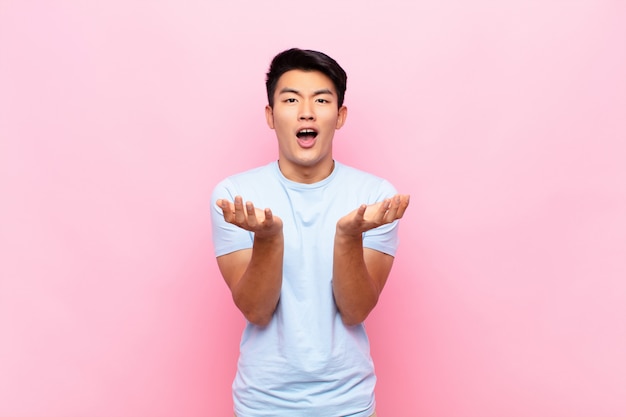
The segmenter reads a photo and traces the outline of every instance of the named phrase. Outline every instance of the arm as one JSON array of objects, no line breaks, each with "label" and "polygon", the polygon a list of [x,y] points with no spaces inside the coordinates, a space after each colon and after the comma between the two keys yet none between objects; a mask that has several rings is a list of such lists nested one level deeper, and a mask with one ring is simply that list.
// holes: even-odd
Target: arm
[{"label": "arm", "polygon": [[243,198],[236,196],[234,203],[221,199],[216,203],[222,210],[225,221],[254,233],[253,249],[241,250],[217,257],[219,269],[231,291],[235,304],[244,315],[249,322],[263,327],[268,324],[276,308],[279,299],[282,282],[282,275],[284,242],[281,219],[273,215],[270,209],[260,210],[255,208],[251,202],[247,202],[244,209]]},{"label": "arm", "polygon": [[370,206],[363,205],[338,221],[335,235],[333,267],[333,292],[336,304],[345,325],[355,325],[363,322],[375,306],[385,284],[393,263],[393,256],[362,247],[362,233],[401,218],[409,204],[409,195],[397,195],[392,198]]}]

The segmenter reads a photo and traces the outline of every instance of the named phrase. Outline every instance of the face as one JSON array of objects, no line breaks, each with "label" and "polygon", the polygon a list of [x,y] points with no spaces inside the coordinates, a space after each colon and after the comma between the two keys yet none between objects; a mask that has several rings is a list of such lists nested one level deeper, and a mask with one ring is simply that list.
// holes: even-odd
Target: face
[{"label": "face", "polygon": [[285,73],[279,78],[274,95],[274,107],[266,106],[266,119],[270,128],[275,130],[279,149],[279,164],[281,171],[286,178],[296,182],[313,183],[326,178],[333,171],[332,143],[335,131],[343,126],[347,115],[347,107],[338,108],[337,95],[333,82],[323,73],[316,71],[291,70]]}]

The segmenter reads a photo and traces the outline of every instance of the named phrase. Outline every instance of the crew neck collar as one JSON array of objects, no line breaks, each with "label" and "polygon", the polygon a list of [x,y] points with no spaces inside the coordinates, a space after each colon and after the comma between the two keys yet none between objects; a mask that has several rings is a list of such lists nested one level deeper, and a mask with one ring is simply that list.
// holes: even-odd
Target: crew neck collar
[{"label": "crew neck collar", "polygon": [[281,170],[277,161],[271,162],[275,170],[276,170],[281,181],[283,183],[291,188],[298,189],[313,189],[325,186],[327,184],[333,180],[336,177],[337,173],[341,168],[341,164],[334,159],[334,164],[333,169],[329,175],[323,179],[317,182],[311,183],[303,183],[291,180],[285,177]]}]

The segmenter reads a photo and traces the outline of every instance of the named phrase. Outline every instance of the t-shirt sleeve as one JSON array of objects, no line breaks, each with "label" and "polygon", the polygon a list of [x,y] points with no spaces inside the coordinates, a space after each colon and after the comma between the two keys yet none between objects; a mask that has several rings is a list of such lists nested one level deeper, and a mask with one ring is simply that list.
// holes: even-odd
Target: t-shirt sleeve
[{"label": "t-shirt sleeve", "polygon": [[[390,255],[395,256],[398,246],[399,241],[398,236],[398,231],[399,223],[397,220],[393,222],[365,232],[363,238],[363,247],[373,249]],[[376,192],[372,194],[373,198],[368,204],[372,204],[394,196],[397,192],[394,186],[386,180],[382,180]]]},{"label": "t-shirt sleeve", "polygon": [[238,195],[234,185],[229,179],[225,179],[218,184],[214,189],[212,193],[210,210],[211,214],[212,236],[215,256],[217,257],[240,250],[245,249],[252,248],[253,242],[253,234],[225,221],[221,209],[215,205],[218,199],[226,199],[233,202],[235,196]]}]

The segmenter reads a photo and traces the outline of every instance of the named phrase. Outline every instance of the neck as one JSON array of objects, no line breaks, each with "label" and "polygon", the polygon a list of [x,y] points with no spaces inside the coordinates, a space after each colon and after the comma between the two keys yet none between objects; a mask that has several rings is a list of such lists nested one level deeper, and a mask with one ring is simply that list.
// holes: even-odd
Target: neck
[{"label": "neck", "polygon": [[289,166],[279,159],[278,161],[278,165],[281,172],[288,180],[300,183],[311,184],[321,181],[331,175],[335,166],[335,161],[331,159],[328,164],[324,164],[323,166],[305,167],[300,166],[296,167]]}]

